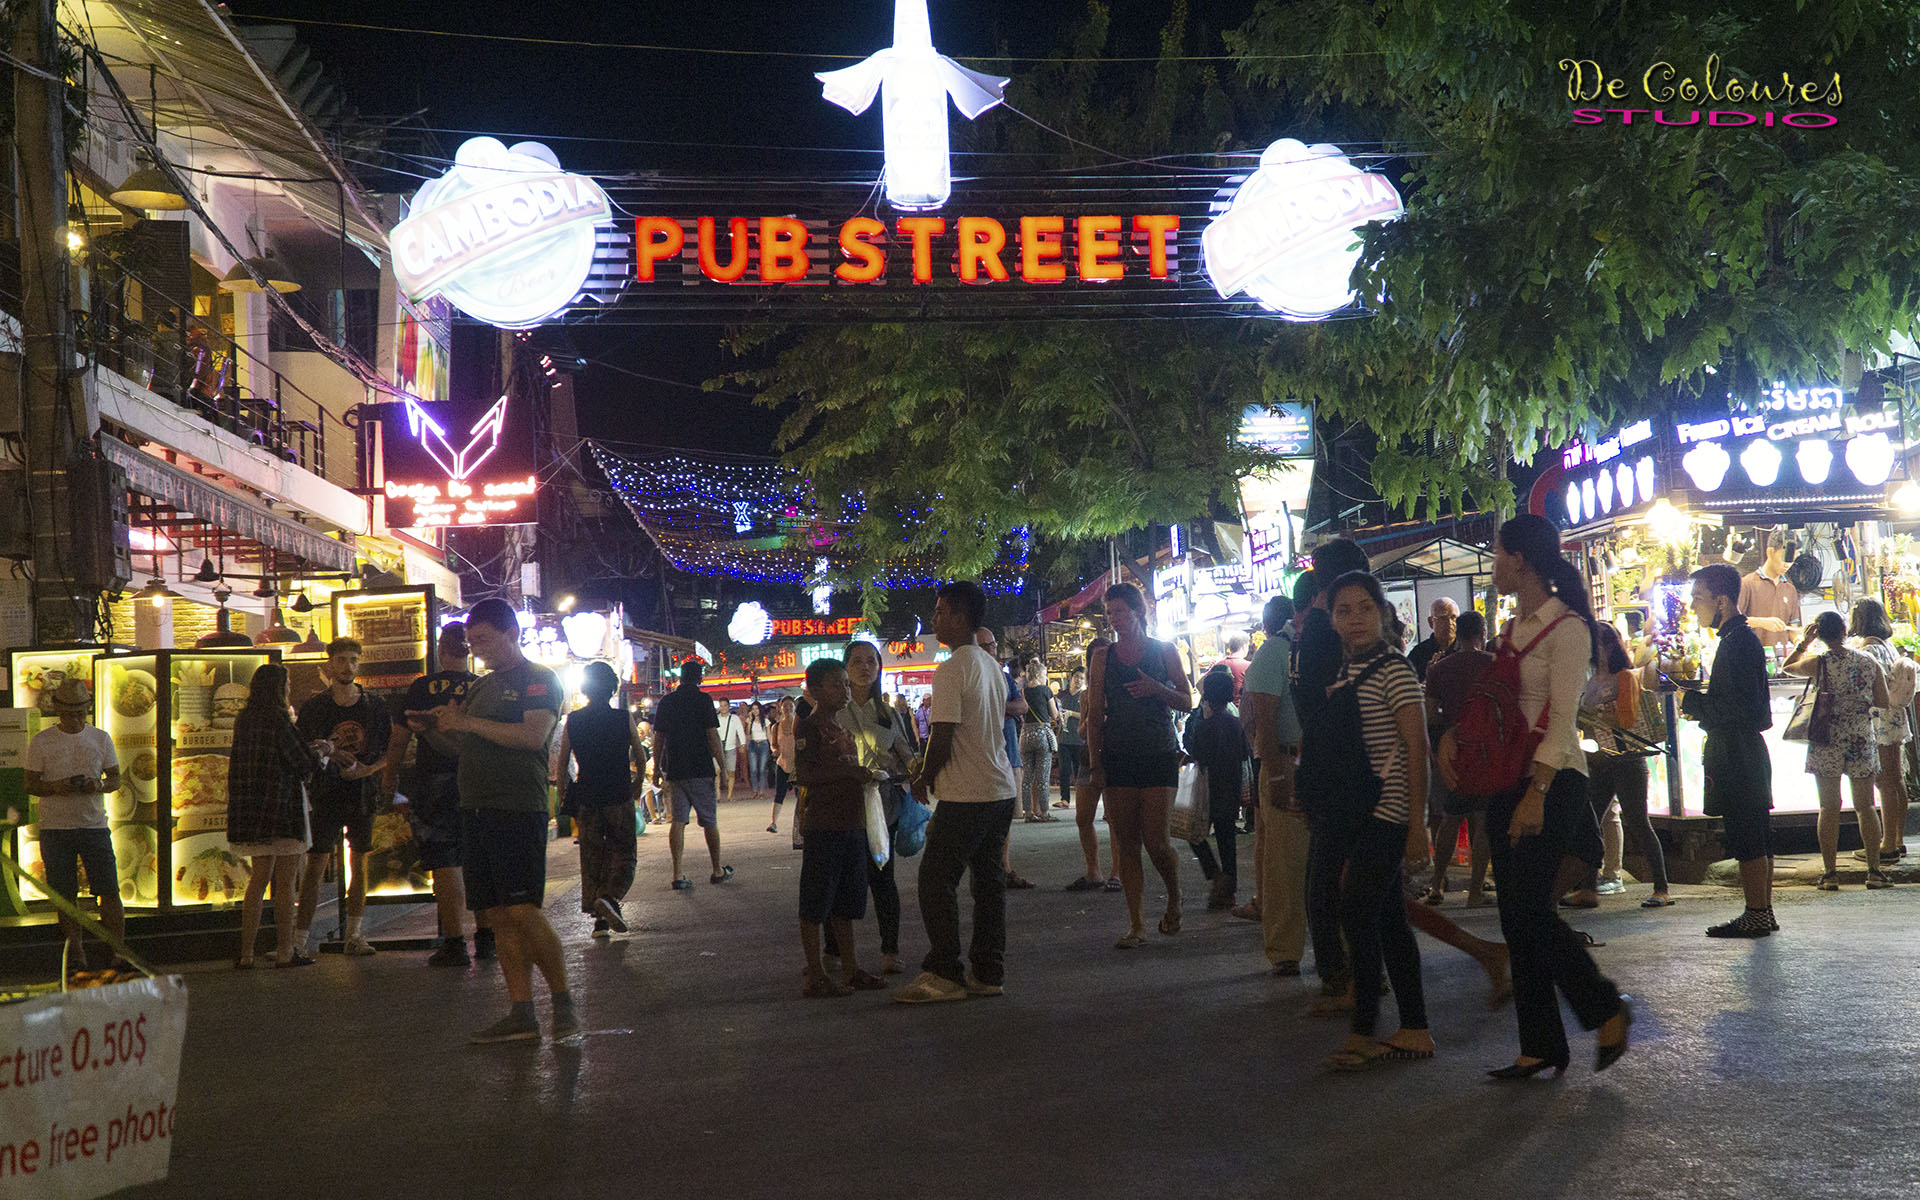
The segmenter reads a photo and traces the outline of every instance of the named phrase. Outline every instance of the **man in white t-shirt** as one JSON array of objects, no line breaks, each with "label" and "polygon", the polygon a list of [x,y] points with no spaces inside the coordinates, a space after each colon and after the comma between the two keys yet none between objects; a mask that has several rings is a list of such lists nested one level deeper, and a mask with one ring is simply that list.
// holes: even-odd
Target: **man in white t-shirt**
[{"label": "man in white t-shirt", "polygon": [[738,713],[723,698],[715,701],[719,725],[719,732],[723,753],[721,767],[723,798],[731,801],[735,782],[740,754],[747,744],[747,736],[744,723]]},{"label": "man in white t-shirt", "polygon": [[[971,581],[954,581],[938,590],[934,615],[933,632],[952,655],[934,673],[929,739],[921,772],[914,782],[915,794],[925,803],[930,791],[939,801],[928,826],[918,885],[920,906],[930,945],[920,976],[892,996],[901,1003],[925,1003],[1001,994],[1004,975],[1006,881],[1003,854],[1014,810],[1016,790],[1002,732],[1007,700],[1005,678],[993,657],[975,644],[975,631],[982,623],[986,600],[983,590]],[[957,887],[965,872],[971,871],[974,908],[968,971],[962,968]]]},{"label": "man in white t-shirt", "polygon": [[[52,701],[59,723],[36,734],[25,756],[26,791],[39,798],[40,845],[46,881],[55,893],[77,903],[79,867],[84,867],[89,889],[98,903],[101,922],[118,938],[124,940],[124,915],[119,890],[119,880],[105,804],[105,793],[119,790],[122,781],[113,742],[104,731],[87,723],[94,703],[90,689],[79,679],[67,679],[53,692]],[[86,961],[80,925],[62,913],[59,922],[72,948],[71,961],[84,970]]]}]

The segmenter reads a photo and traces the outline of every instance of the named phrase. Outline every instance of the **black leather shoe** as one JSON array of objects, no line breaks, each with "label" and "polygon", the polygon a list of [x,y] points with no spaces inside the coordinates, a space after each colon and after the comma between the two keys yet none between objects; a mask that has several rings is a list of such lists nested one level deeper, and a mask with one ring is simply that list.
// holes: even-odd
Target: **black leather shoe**
[{"label": "black leather shoe", "polygon": [[1530,1064],[1513,1064],[1505,1067],[1487,1070],[1487,1075],[1493,1079],[1506,1081],[1527,1079],[1551,1069],[1557,1076],[1565,1070],[1568,1064],[1566,1060],[1543,1060]]},{"label": "black leather shoe", "polygon": [[1595,1073],[1602,1072],[1615,1063],[1627,1052],[1629,1043],[1629,1033],[1633,1018],[1631,1006],[1627,998],[1623,996],[1620,1002],[1620,1013],[1624,1018],[1621,1042],[1611,1045],[1603,1044],[1596,1046]]}]

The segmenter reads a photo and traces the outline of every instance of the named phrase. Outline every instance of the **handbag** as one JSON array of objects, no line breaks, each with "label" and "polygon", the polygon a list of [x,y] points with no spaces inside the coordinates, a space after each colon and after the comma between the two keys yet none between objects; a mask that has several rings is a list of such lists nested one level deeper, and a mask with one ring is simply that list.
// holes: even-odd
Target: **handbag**
[{"label": "handbag", "polygon": [[1801,742],[1810,742],[1810,727],[1815,700],[1813,680],[1809,679],[1803,691],[1796,700],[1793,711],[1782,733],[1783,740]]},{"label": "handbag", "polygon": [[1827,664],[1823,656],[1817,670],[1818,685],[1815,690],[1813,707],[1809,717],[1808,731],[1810,743],[1817,745],[1827,745],[1831,738],[1835,698],[1827,683]]},{"label": "handbag", "polygon": [[1197,763],[1187,763],[1180,768],[1177,791],[1169,817],[1169,836],[1190,843],[1203,842],[1210,834],[1211,814],[1206,775]]}]

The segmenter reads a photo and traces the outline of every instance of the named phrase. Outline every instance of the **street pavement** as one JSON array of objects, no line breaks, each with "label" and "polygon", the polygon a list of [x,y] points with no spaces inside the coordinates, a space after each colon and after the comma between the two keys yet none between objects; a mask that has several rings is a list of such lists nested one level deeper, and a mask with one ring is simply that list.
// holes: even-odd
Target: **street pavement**
[{"label": "street pavement", "polygon": [[[672,893],[664,827],[643,839],[627,935],[596,943],[579,908],[574,846],[551,844],[548,898],[588,1034],[576,1045],[468,1046],[465,1035],[504,1011],[497,969],[429,970],[423,952],[393,952],[288,972],[188,966],[191,1006],[171,1180],[133,1195],[198,1197],[528,1196],[925,1197],[1600,1197],[1909,1196],[1920,1177],[1910,1106],[1920,1047],[1913,1010],[1920,889],[1779,892],[1780,934],[1759,943],[1708,941],[1701,929],[1735,912],[1738,893],[1723,887],[1676,888],[1676,907],[1644,912],[1641,885],[1575,921],[1603,943],[1595,957],[1635,1003],[1632,1052],[1604,1076],[1592,1074],[1592,1035],[1575,1034],[1574,1067],[1562,1079],[1495,1085],[1482,1074],[1515,1055],[1512,1009],[1487,1010],[1485,977],[1470,959],[1422,937],[1420,945],[1437,1058],[1345,1076],[1322,1067],[1345,1028],[1304,1015],[1316,981],[1270,976],[1253,925],[1206,911],[1199,866],[1183,853],[1186,928],[1130,954],[1110,948],[1126,927],[1121,895],[1060,891],[1080,870],[1072,822],[1014,826],[1014,865],[1042,887],[1010,894],[1007,994],[918,1008],[888,1004],[884,993],[803,1001],[794,914],[799,862],[786,834],[765,834],[766,805],[741,801],[721,806],[730,883],[710,886],[698,834],[688,839],[694,890]],[[925,948],[909,859],[901,865],[909,978]],[[379,909],[377,937],[431,932],[430,909]],[[1494,912],[1446,907],[1476,933],[1499,936]],[[872,919],[858,927],[863,963],[878,966]]]}]

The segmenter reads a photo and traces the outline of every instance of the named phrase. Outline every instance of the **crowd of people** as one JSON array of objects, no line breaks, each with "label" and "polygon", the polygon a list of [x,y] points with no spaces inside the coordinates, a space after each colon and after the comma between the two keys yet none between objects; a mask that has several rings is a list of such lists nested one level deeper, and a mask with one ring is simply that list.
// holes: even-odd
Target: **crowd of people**
[{"label": "crowd of people", "polygon": [[[1719,641],[1705,685],[1635,663],[1618,629],[1593,617],[1585,584],[1548,521],[1523,515],[1498,529],[1492,582],[1514,615],[1492,640],[1482,614],[1437,601],[1414,647],[1356,544],[1325,541],[1291,594],[1266,603],[1257,653],[1237,637],[1195,684],[1177,647],[1149,635],[1145,597],[1123,582],[1103,596],[1112,636],[1097,638],[1057,693],[1042,662],[1002,666],[979,586],[960,580],[938,590],[932,631],[949,653],[919,709],[881,692],[881,648],[865,640],[809,664],[801,696],[736,709],[703,693],[703,663],[691,660],[646,723],[617,706],[618,679],[601,663],[584,672],[585,705],[568,714],[558,678],[521,656],[513,608],[488,600],[440,633],[434,665],[391,714],[356,682],[361,647],[345,637],[328,645],[323,690],[292,710],[284,666],[258,667],[236,725],[229,769],[228,840],[251,863],[235,968],[251,969],[268,886],[274,895],[274,967],[311,965],[318,886],[337,843],[348,846],[343,952],[375,954],[361,926],[376,787],[406,812],[432,884],[440,931],[433,966],[498,958],[510,1006],[474,1043],[537,1039],[532,973],[546,981],[554,1038],[579,1032],[558,939],[543,910],[551,779],[580,848],[581,908],[597,938],[623,932],[643,814],[669,819],[673,890],[694,887],[683,866],[686,825],[702,828],[713,886],[729,882],[716,811],[722,799],[772,797],[771,833],[792,794],[804,996],[822,999],[885,989],[884,975],[905,974],[894,846],[909,808],[928,807],[917,890],[928,952],[894,1001],[922,1004],[1000,994],[1006,979],[1006,890],[1032,885],[1011,869],[1010,826],[1072,808],[1086,868],[1065,890],[1123,892],[1128,923],[1114,947],[1133,952],[1148,946],[1146,864],[1165,898],[1153,928],[1163,938],[1181,933],[1184,897],[1168,820],[1186,765],[1204,782],[1211,821],[1191,846],[1211,884],[1205,906],[1256,922],[1272,973],[1297,977],[1310,956],[1321,994],[1310,1011],[1349,1023],[1327,1066],[1346,1071],[1433,1057],[1416,929],[1471,956],[1487,971],[1493,1004],[1514,1001],[1519,1054],[1492,1075],[1517,1080],[1570,1064],[1559,998],[1594,1037],[1596,1071],[1627,1053],[1633,1010],[1561,914],[1622,890],[1619,846],[1632,845],[1651,873],[1646,909],[1672,905],[1664,857],[1648,816],[1648,754],[1666,735],[1660,693],[1684,688],[1678,710],[1704,728],[1705,803],[1739,868],[1746,907],[1707,936],[1752,939],[1773,934],[1770,759],[1760,734],[1772,724],[1764,651],[1741,606],[1742,578],[1722,563],[1693,574],[1691,612]],[[1890,887],[1883,864],[1904,853],[1904,744],[1912,738],[1913,663],[1892,651],[1886,610],[1871,599],[1808,623],[1783,668],[1810,679],[1806,769],[1819,786],[1822,889],[1835,888],[1843,777],[1862,832],[1868,888]],[[115,878],[103,799],[119,782],[112,741],[88,724],[89,690],[70,679],[50,699],[61,720],[30,743],[25,774],[38,798],[49,885],[72,898],[78,877]],[[1476,938],[1440,912],[1461,827],[1471,845],[1467,906],[1498,905],[1502,942]],[[870,897],[879,929],[877,971],[863,969],[857,948]],[[1241,813],[1252,813],[1251,897],[1241,903]],[[958,884],[971,874],[972,932],[963,950]],[[124,919],[109,888],[101,916],[117,934]],[[1096,818],[1110,830],[1103,870]]]}]

